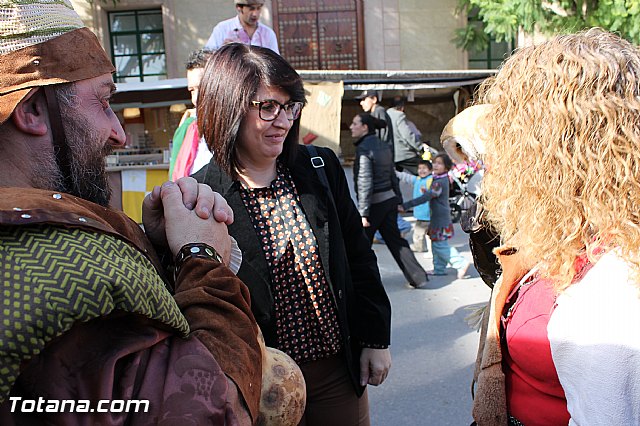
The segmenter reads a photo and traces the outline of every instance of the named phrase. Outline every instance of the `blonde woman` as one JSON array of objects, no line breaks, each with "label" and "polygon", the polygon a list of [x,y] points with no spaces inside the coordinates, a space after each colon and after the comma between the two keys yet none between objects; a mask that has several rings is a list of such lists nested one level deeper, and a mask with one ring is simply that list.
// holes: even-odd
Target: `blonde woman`
[{"label": "blonde woman", "polygon": [[488,166],[483,189],[488,217],[510,249],[498,250],[504,273],[495,288],[477,365],[477,382],[473,414],[477,424],[524,424],[619,425],[640,424],[640,51],[625,40],[596,28],[583,33],[559,36],[537,46],[521,49],[506,61],[494,80],[484,85],[480,102],[492,105],[487,116],[486,158]]}]

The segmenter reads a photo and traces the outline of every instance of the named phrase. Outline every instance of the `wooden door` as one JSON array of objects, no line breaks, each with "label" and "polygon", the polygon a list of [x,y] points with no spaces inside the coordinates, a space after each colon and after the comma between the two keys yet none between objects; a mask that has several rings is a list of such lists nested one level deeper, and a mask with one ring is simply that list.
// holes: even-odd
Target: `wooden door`
[{"label": "wooden door", "polygon": [[274,28],[278,36],[279,48],[282,55],[297,69],[316,69],[337,70],[364,69],[364,59],[361,0],[273,0],[274,22]]}]

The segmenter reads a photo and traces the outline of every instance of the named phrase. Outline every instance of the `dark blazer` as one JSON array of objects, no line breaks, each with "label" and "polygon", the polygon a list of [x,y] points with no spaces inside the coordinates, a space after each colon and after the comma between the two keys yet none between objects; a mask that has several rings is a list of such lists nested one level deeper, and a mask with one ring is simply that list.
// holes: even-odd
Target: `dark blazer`
[{"label": "dark blazer", "polygon": [[375,133],[370,133],[355,141],[356,151],[355,160],[353,166],[354,181],[358,202],[358,209],[362,217],[369,217],[371,205],[385,200],[374,201],[374,194],[381,193],[392,190],[398,198],[398,203],[402,203],[402,196],[400,191],[398,179],[395,173],[395,167],[391,150],[377,137]]},{"label": "dark blazer", "polygon": [[[380,346],[385,347],[390,344],[390,331],[391,309],[389,300],[382,284],[375,255],[363,231],[361,219],[351,197],[344,172],[335,154],[328,148],[317,148],[325,164],[325,168],[336,205],[334,209],[327,193],[311,164],[309,152],[301,145],[295,163],[290,170],[298,192],[302,209],[316,237],[321,258],[337,309],[343,340],[344,352],[356,391],[360,395],[365,389],[359,385],[359,361],[362,345]],[[254,315],[261,328],[268,346],[275,346],[276,341],[275,318],[269,268],[265,259],[263,250],[240,196],[239,182],[233,182],[229,176],[220,170],[213,158],[210,164],[193,175],[199,182],[207,184],[223,195],[235,213],[235,219],[229,230],[243,252],[243,261],[237,276],[249,287]]]}]

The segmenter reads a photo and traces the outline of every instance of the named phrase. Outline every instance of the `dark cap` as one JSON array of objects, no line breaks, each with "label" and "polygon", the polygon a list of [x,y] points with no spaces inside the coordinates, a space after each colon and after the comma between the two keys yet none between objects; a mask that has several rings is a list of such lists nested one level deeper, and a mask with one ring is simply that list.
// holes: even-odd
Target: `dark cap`
[{"label": "dark cap", "polygon": [[365,90],[359,95],[355,97],[355,99],[360,100],[361,100],[368,97],[377,97],[379,98],[378,92],[375,90]]}]

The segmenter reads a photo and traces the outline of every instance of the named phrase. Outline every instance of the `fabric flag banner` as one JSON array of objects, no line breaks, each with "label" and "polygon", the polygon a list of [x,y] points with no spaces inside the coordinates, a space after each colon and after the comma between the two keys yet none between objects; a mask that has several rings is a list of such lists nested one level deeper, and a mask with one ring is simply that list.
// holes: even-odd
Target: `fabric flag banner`
[{"label": "fabric flag banner", "polygon": [[126,214],[138,223],[142,223],[142,203],[146,194],[150,193],[154,186],[161,186],[167,179],[167,169],[136,169],[132,170],[121,170],[122,188],[122,209]]}]

